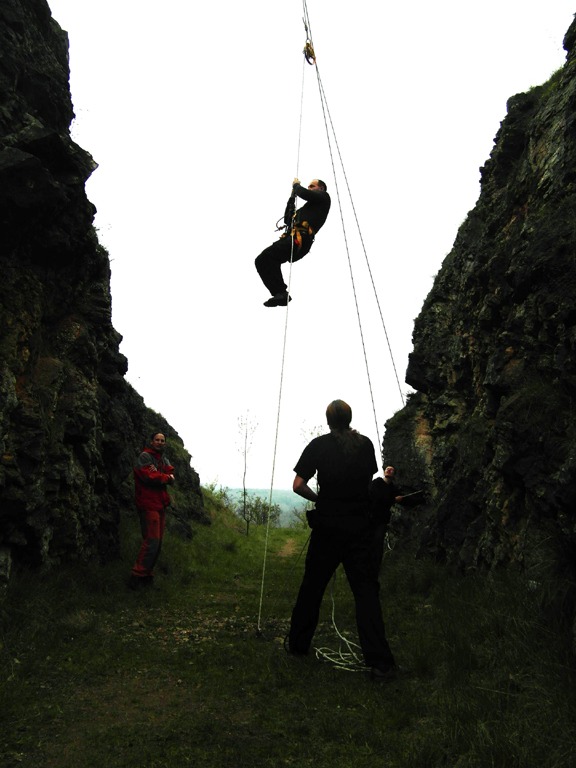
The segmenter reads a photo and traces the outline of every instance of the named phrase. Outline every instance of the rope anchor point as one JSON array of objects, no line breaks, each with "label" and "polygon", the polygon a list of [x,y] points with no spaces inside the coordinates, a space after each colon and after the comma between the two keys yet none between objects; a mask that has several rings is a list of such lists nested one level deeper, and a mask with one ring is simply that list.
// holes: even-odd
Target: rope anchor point
[{"label": "rope anchor point", "polygon": [[303,50],[304,55],[308,64],[313,65],[316,63],[316,58],[314,50],[311,41],[308,39]]}]

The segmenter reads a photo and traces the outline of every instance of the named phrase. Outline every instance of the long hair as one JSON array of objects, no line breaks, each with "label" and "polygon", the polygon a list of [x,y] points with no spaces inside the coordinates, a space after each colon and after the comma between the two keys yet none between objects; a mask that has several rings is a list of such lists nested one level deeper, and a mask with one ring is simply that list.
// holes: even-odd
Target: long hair
[{"label": "long hair", "polygon": [[331,402],[326,409],[326,414],[327,422],[332,434],[345,453],[352,453],[361,442],[361,435],[355,430],[351,429],[350,424],[352,417],[352,411],[350,406],[345,401],[337,399]]}]

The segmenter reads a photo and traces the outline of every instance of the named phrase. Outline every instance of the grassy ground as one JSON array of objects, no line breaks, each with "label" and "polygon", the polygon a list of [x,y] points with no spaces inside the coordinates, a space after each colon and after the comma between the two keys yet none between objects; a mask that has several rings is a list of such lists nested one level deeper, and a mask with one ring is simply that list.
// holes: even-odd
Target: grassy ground
[{"label": "grassy ground", "polygon": [[[566,638],[551,616],[544,618],[537,591],[530,593],[510,575],[497,580],[451,575],[439,566],[393,550],[386,555],[383,570],[383,604],[390,642],[406,673],[393,683],[373,683],[365,672],[346,671],[314,657],[292,658],[283,651],[283,640],[302,571],[307,530],[271,530],[261,602],[264,529],[256,529],[246,538],[242,527],[221,509],[210,528],[201,528],[190,543],[167,536],[154,589],[135,593],[125,588],[126,575],[139,542],[136,520],[127,520],[123,532],[124,560],[105,567],[64,569],[44,579],[30,575],[14,578],[0,612],[0,764],[2,768],[156,768],[194,765],[215,768],[291,766],[323,768],[488,768],[492,766],[576,768],[576,694],[574,664]],[[333,595],[327,593],[316,644],[337,651],[340,643],[332,619],[343,636],[355,639],[353,604],[343,573],[338,572]]]}]

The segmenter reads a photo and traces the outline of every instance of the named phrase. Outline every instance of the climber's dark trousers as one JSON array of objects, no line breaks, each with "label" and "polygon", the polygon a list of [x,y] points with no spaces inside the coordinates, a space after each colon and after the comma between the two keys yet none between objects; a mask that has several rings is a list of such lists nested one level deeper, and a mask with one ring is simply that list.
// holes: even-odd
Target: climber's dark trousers
[{"label": "climber's dark trousers", "polygon": [[292,238],[289,236],[281,238],[263,251],[255,260],[255,266],[264,284],[272,296],[287,290],[287,286],[282,275],[281,265],[289,261],[296,262],[308,253],[314,240],[312,236],[304,235],[299,249],[294,242],[294,250],[292,254]]}]

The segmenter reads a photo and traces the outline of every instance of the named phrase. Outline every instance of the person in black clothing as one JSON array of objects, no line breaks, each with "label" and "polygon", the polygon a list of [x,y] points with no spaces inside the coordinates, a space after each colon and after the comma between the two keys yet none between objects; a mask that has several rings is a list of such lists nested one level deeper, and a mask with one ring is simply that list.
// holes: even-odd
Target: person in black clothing
[{"label": "person in black clothing", "polygon": [[[281,265],[286,262],[300,260],[310,251],[316,234],[325,222],[329,212],[331,202],[325,182],[315,178],[306,188],[301,186],[298,179],[294,179],[292,195],[288,201],[284,215],[285,233],[275,242],[263,251],[255,260],[256,268],[264,284],[272,294],[271,298],[264,302],[266,307],[286,306],[290,299],[282,274]],[[302,207],[295,211],[295,201],[296,195],[306,201]]]},{"label": "person in black clothing", "polygon": [[392,504],[401,502],[403,498],[400,494],[399,490],[395,483],[395,468],[389,465],[384,468],[383,477],[376,478],[372,481],[370,489],[370,495],[372,502],[374,515],[378,518],[379,522],[383,522],[387,525],[390,519]]},{"label": "person in black clothing", "polygon": [[[371,668],[373,678],[380,679],[390,676],[397,666],[386,638],[379,599],[379,584],[371,563],[373,528],[370,516],[369,486],[377,468],[373,444],[369,439],[350,428],[352,413],[350,406],[341,400],[335,400],[327,408],[326,415],[330,433],[316,438],[305,448],[295,467],[294,492],[316,504],[315,509],[308,513],[309,524],[312,529],[302,582],[292,614],[288,640],[288,651],[294,654],[307,654],[318,622],[321,603],[326,588],[336,568],[342,563],[355,599],[358,634],[366,665]],[[316,472],[319,491],[315,491],[307,484]]]},{"label": "person in black clothing", "polygon": [[401,503],[404,498],[395,484],[395,469],[392,465],[384,468],[383,477],[374,478],[370,486],[371,515],[374,528],[374,533],[372,549],[373,555],[371,559],[374,567],[376,578],[378,578],[383,556],[385,536],[390,519],[392,506],[396,503]]}]

